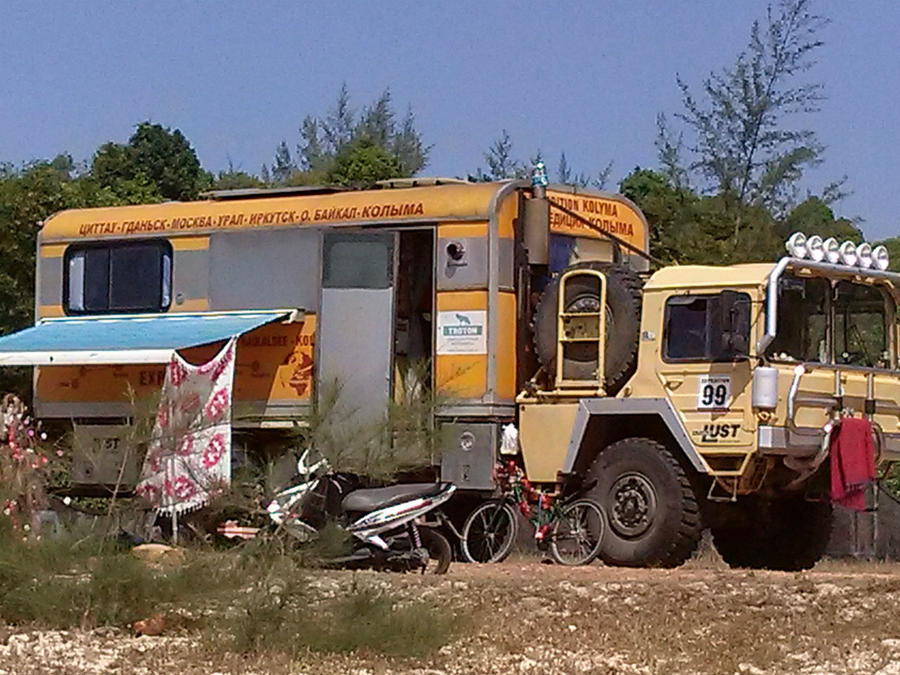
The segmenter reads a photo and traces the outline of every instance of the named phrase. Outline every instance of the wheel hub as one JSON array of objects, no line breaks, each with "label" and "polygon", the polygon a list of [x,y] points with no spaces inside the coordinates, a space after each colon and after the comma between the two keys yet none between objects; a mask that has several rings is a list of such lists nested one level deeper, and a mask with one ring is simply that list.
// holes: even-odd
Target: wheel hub
[{"label": "wheel hub", "polygon": [[653,522],[657,506],[656,492],[651,482],[643,475],[639,473],[630,473],[622,476],[614,483],[610,491],[612,502],[610,525],[621,535],[631,537],[639,536],[648,530]]}]

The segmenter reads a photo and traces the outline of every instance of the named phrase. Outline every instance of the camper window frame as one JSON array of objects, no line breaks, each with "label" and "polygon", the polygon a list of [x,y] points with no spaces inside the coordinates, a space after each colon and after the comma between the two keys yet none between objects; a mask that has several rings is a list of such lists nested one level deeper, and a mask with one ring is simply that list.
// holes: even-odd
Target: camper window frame
[{"label": "camper window frame", "polygon": [[[155,313],[167,311],[171,306],[173,295],[174,254],[171,242],[165,239],[142,239],[135,241],[126,241],[118,240],[83,243],[67,247],[63,261],[63,309],[66,315],[82,316],[87,315]],[[147,247],[148,245],[158,248],[159,254],[161,283],[157,291],[156,300],[152,305],[148,304],[140,307],[124,308],[110,306],[111,276],[107,282],[107,306],[103,309],[73,309],[70,305],[70,264],[73,256],[88,250],[107,250],[111,254],[115,249],[135,248],[140,246]],[[82,299],[84,296],[84,286],[82,286]],[[165,263],[166,259],[168,263],[167,270]]]}]

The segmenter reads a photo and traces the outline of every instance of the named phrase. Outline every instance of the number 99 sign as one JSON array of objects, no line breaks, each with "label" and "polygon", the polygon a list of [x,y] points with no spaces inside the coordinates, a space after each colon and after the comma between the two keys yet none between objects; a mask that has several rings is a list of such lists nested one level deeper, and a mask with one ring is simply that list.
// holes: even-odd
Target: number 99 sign
[{"label": "number 99 sign", "polygon": [[731,380],[730,376],[701,376],[699,380],[697,395],[697,408],[701,410],[726,409],[731,405]]}]

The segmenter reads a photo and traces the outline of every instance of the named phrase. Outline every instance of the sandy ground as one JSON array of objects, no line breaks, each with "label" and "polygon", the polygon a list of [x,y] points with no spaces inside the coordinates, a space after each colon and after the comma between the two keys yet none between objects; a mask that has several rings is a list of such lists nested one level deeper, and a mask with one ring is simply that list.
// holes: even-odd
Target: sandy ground
[{"label": "sandy ground", "polygon": [[312,654],[296,663],[273,657],[244,659],[224,654],[190,634],[134,637],[124,630],[109,628],[88,632],[38,631],[8,634],[0,649],[0,673],[185,673],[328,673],[437,675],[455,673],[799,673],[859,673],[900,674],[900,564],[822,562],[813,571],[799,574],[729,570],[718,560],[694,561],[677,570],[635,570],[597,566],[569,569],[522,559],[491,566],[454,564],[446,577],[429,577],[368,572],[317,572],[312,582],[316,592],[332,596],[354,583],[389,589],[404,597],[421,598],[467,617],[463,634],[430,656],[418,659],[392,659],[370,654]]}]

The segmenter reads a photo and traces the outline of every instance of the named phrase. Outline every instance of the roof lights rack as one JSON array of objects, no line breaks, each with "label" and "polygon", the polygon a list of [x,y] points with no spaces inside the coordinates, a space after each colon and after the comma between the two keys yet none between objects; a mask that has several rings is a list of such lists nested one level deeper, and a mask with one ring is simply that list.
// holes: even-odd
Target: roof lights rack
[{"label": "roof lights rack", "polygon": [[789,254],[794,258],[807,259],[817,262],[823,261],[834,264],[840,264],[868,269],[872,268],[883,271],[887,270],[889,266],[889,255],[885,246],[881,245],[873,246],[868,242],[864,242],[858,245],[851,241],[838,242],[836,238],[830,237],[824,240],[818,235],[807,236],[800,232],[795,232],[787,240],[785,246]]}]

